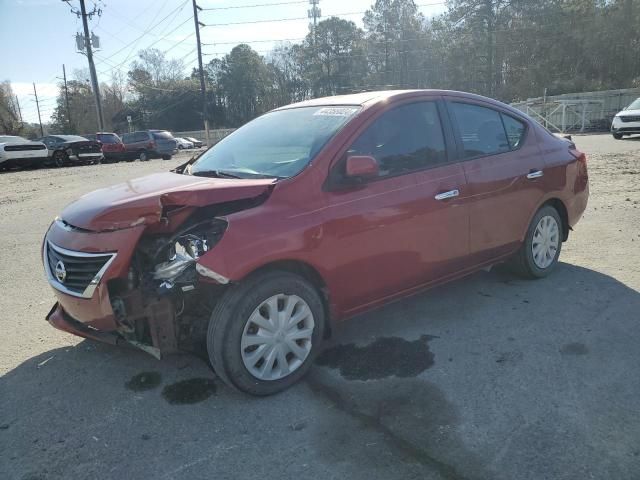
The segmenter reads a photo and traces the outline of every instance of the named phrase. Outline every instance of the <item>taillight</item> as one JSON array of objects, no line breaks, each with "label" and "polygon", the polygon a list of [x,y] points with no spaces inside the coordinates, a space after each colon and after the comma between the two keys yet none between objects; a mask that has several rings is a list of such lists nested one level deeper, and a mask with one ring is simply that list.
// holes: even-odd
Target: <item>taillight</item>
[{"label": "taillight", "polygon": [[587,162],[586,155],[584,152],[582,152],[575,147],[575,145],[573,145],[572,149],[570,146],[569,151],[569,153],[580,162],[584,164],[586,166]]},{"label": "taillight", "polygon": [[152,141],[151,140],[148,144],[148,148],[151,149],[155,149],[156,147],[156,143]]}]

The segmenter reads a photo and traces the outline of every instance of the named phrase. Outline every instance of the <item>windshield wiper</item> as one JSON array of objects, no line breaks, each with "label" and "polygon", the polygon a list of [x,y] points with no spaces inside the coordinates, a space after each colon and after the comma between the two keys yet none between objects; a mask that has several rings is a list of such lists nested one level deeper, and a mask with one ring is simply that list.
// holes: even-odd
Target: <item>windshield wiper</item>
[{"label": "windshield wiper", "polygon": [[222,178],[227,178],[240,179],[244,178],[234,174],[226,171],[220,170],[204,170],[200,171],[192,172],[192,175],[197,176],[207,177]]}]

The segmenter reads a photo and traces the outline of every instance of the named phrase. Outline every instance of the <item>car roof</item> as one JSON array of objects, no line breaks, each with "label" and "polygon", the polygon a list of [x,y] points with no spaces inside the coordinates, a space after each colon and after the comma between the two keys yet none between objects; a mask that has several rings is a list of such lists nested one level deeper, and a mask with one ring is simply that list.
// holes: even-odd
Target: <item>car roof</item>
[{"label": "car roof", "polygon": [[52,136],[63,139],[63,140],[68,141],[78,141],[87,140],[84,137],[76,135],[52,135]]},{"label": "car roof", "polygon": [[[472,99],[480,100],[498,105],[506,106],[498,101],[490,98],[471,93],[451,90],[431,89],[410,89],[408,90],[394,90],[372,91],[350,94],[317,98],[287,105],[274,110],[283,110],[291,108],[314,106],[336,106],[341,105],[370,106],[380,102],[385,102],[397,100],[406,97],[447,95]],[[510,110],[515,110],[507,105]]]}]

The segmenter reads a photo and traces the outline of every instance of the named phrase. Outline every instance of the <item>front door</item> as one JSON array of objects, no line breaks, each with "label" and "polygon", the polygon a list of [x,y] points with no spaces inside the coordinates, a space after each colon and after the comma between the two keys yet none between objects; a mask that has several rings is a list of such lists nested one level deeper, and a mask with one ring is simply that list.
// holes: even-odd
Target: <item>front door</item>
[{"label": "front door", "polygon": [[[331,268],[340,285],[333,298],[347,313],[354,312],[456,270],[458,262],[468,254],[468,217],[466,207],[461,201],[466,187],[463,170],[460,164],[449,163],[437,101],[423,101],[390,108],[375,119],[362,131],[333,168],[331,176],[333,181],[327,193],[327,221],[325,225],[325,245],[332,260]],[[341,185],[339,171],[348,155],[371,155],[378,161],[379,176],[356,185]]]}]

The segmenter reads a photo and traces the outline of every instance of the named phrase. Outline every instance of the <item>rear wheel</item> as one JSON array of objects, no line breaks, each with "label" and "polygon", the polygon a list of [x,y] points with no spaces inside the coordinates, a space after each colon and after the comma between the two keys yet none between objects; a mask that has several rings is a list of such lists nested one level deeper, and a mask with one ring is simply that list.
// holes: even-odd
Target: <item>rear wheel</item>
[{"label": "rear wheel", "polygon": [[623,138],[623,135],[618,133],[614,133],[613,136],[614,139],[619,140]]},{"label": "rear wheel", "polygon": [[164,160],[171,160],[172,156],[170,155],[163,155],[162,158]]},{"label": "rear wheel", "polygon": [[145,150],[143,150],[139,152],[139,157],[140,161],[145,162],[143,161],[148,161],[150,157],[149,156],[148,152]]},{"label": "rear wheel", "polygon": [[63,151],[56,151],[53,156],[53,160],[56,167],[62,167],[67,163],[68,159],[68,158],[67,154]]},{"label": "rear wheel", "polygon": [[556,266],[561,251],[563,235],[563,225],[560,217],[556,209],[550,206],[544,206],[535,215],[528,229],[524,243],[512,260],[512,265],[517,273],[528,278],[542,278],[550,274]]},{"label": "rear wheel", "polygon": [[291,386],[304,376],[310,367],[318,351],[324,333],[325,319],[324,309],[319,293],[311,284],[301,277],[287,272],[274,271],[256,275],[237,285],[232,285],[218,302],[212,313],[207,334],[207,351],[214,370],[225,383],[245,393],[262,396],[277,393]]}]

